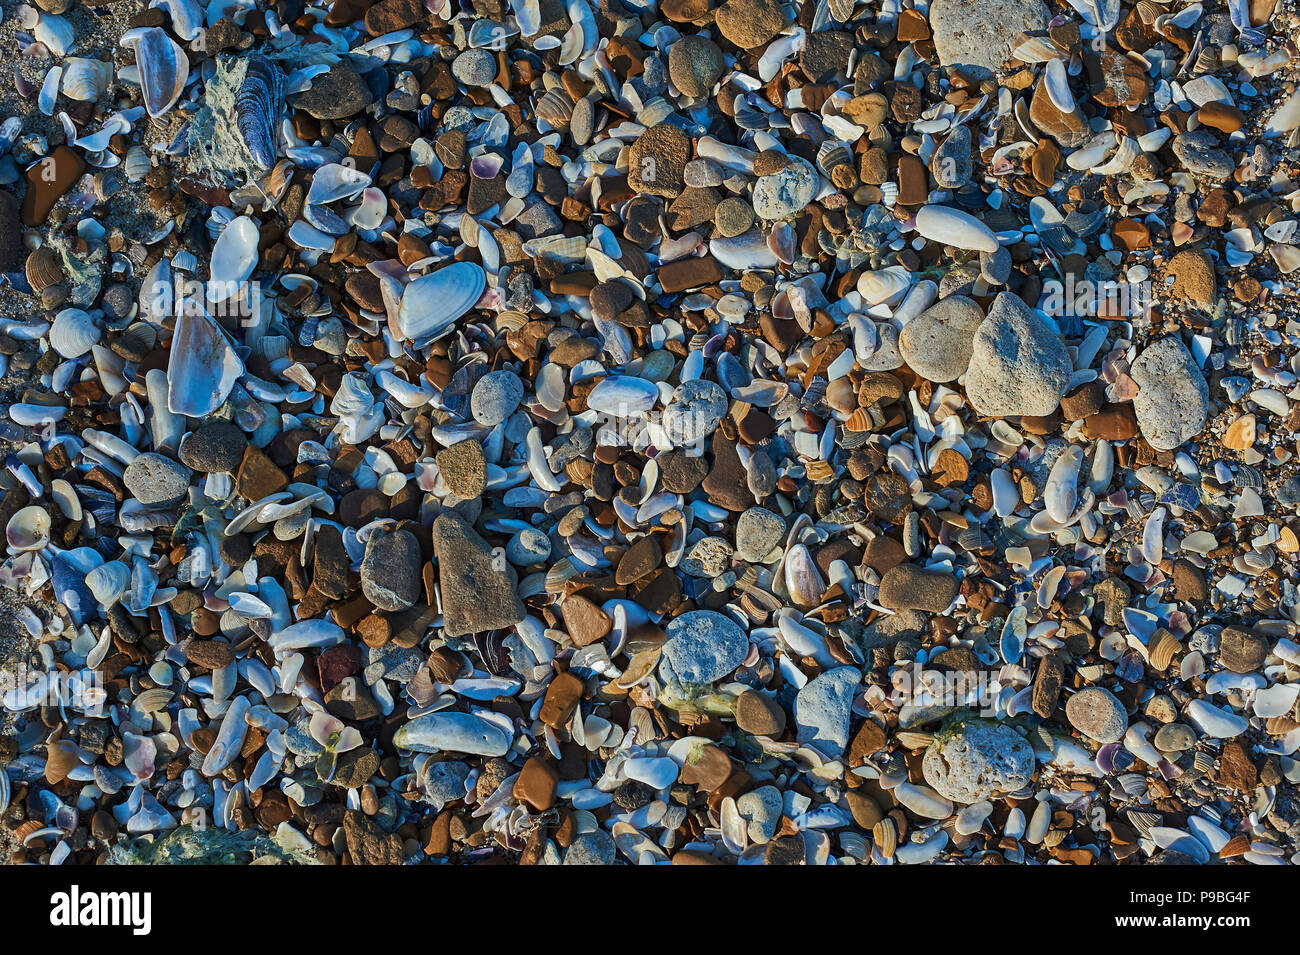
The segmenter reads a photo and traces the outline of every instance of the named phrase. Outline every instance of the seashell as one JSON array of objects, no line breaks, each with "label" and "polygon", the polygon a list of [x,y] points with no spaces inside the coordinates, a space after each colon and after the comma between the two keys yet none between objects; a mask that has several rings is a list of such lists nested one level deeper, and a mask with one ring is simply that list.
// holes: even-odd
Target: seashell
[{"label": "seashell", "polygon": [[601,380],[589,393],[587,401],[588,408],[595,411],[622,417],[644,413],[652,409],[659,398],[659,390],[655,383],[639,377],[623,375],[611,375]]},{"label": "seashell", "polygon": [[112,62],[80,57],[70,58],[64,62],[61,88],[64,95],[74,100],[91,103],[96,102],[105,92],[112,77]]},{"label": "seashell", "polygon": [[1120,138],[1118,147],[1113,155],[1104,163],[1091,166],[1091,172],[1100,176],[1119,175],[1125,173],[1130,169],[1141,153],[1140,148],[1135,140],[1126,136]]},{"label": "seashell", "polygon": [[26,552],[40,550],[50,542],[51,518],[43,507],[32,505],[20,509],[9,519],[6,529],[6,539],[9,547],[16,551]]},{"label": "seashell", "polygon": [[39,293],[61,281],[64,276],[60,257],[50,246],[41,246],[29,254],[25,264],[26,277],[34,292]]},{"label": "seashell", "polygon": [[783,564],[785,585],[792,601],[802,607],[813,607],[819,604],[825,595],[826,587],[825,581],[808,548],[802,544],[795,544],[786,553]]},{"label": "seashell", "polygon": [[372,182],[371,177],[352,167],[337,163],[329,163],[318,168],[313,175],[305,202],[310,205],[323,205],[342,199],[352,199],[361,194]]},{"label": "seashell", "polygon": [[960,249],[993,253],[999,249],[998,239],[991,229],[980,220],[966,213],[945,206],[927,205],[919,210],[915,218],[915,230],[924,238]]},{"label": "seashell", "polygon": [[75,32],[71,23],[63,17],[42,12],[32,32],[34,39],[45,46],[54,55],[61,58],[71,49],[75,42]]},{"label": "seashell", "polygon": [[1147,648],[1148,660],[1152,668],[1159,672],[1167,670],[1182,645],[1168,629],[1160,628],[1152,639]]},{"label": "seashell", "polygon": [[93,569],[86,575],[85,582],[101,608],[106,609],[110,608],[118,602],[126,591],[130,578],[130,569],[119,561],[109,561]]},{"label": "seashell", "polygon": [[863,272],[857,284],[857,290],[867,305],[893,305],[900,301],[911,285],[911,273],[901,266],[892,266],[882,270]]},{"label": "seashell", "polygon": [[185,308],[178,318],[172,340],[167,371],[168,407],[172,413],[200,418],[212,413],[226,401],[239,377],[244,374],[244,366],[224,332],[204,313]]},{"label": "seashell", "polygon": [[1077,105],[1069,86],[1069,78],[1065,61],[1059,58],[1055,58],[1048,61],[1043,78],[1043,85],[1046,92],[1053,105],[1062,113],[1068,116],[1074,113]]},{"label": "seashell", "polygon": [[252,159],[262,169],[270,169],[275,165],[277,156],[277,139],[275,133],[275,123],[283,111],[285,91],[285,78],[282,69],[262,55],[254,54],[248,58],[246,74],[235,96],[236,125]]},{"label": "seashell", "polygon": [[876,823],[873,828],[872,835],[876,850],[882,857],[888,859],[893,857],[897,849],[898,843],[898,831],[897,824],[893,818],[886,816]]},{"label": "seashell", "polygon": [[853,161],[853,155],[848,145],[838,140],[828,140],[819,147],[816,159],[817,167],[828,179],[832,178],[833,170],[842,165],[851,165]]},{"label": "seashell", "polygon": [[459,318],[472,308],[482,295],[486,286],[486,274],[479,264],[468,262],[457,262],[435,272],[424,275],[411,282],[403,291],[397,317],[397,327],[404,338],[417,342],[430,341],[446,333]]},{"label": "seashell", "polygon": [[151,0],[149,8],[166,8],[171,20],[172,31],[185,42],[193,41],[202,31],[204,16],[203,7],[195,0]]},{"label": "seashell", "polygon": [[189,76],[189,61],[183,49],[159,27],[138,27],[127,31],[120,40],[121,45],[131,48],[136,58],[143,99],[149,115],[155,117],[163,115],[179,100]]},{"label": "seashell", "polygon": [[726,267],[739,270],[764,269],[774,269],[778,263],[777,256],[761,232],[753,230],[740,236],[729,238],[715,238],[710,241],[709,248],[715,259]]},{"label": "seashell", "polygon": [[49,331],[50,345],[62,358],[71,359],[83,356],[99,341],[99,329],[94,320],[87,312],[77,308],[67,308],[57,314]]},{"label": "seashell", "polygon": [[535,115],[555,129],[563,131],[567,129],[571,120],[575,104],[563,88],[556,88],[547,92],[539,98],[534,107]]},{"label": "seashell", "polygon": [[210,278],[207,291],[209,300],[220,302],[240,293],[242,285],[252,273],[258,260],[259,231],[255,222],[249,216],[239,216],[229,222],[213,246],[210,264]]}]

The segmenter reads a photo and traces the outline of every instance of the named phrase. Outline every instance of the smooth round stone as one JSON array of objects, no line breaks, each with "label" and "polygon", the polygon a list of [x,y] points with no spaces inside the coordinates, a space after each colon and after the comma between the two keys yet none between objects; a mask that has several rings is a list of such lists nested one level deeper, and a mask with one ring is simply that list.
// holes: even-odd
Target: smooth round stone
[{"label": "smooth round stone", "polygon": [[134,498],[142,504],[150,506],[165,506],[182,500],[188,493],[192,473],[189,468],[171,459],[157,453],[142,453],[124,470],[123,483]]},{"label": "smooth round stone", "polygon": [[689,34],[677,40],[669,49],[668,69],[673,85],[689,98],[697,99],[708,95],[723,74],[725,67],[721,51],[717,45],[706,37],[695,34]]},{"label": "smooth round stone", "polygon": [[399,728],[394,735],[394,744],[400,748],[416,752],[434,753],[448,751],[487,756],[503,756],[511,744],[511,737],[499,726],[472,714],[453,711],[441,711],[421,716]]},{"label": "smooth round stone", "polygon": [[552,549],[550,541],[546,534],[536,529],[526,529],[517,533],[506,543],[506,558],[517,566],[527,566],[545,561],[550,555]]},{"label": "smooth round stone", "polygon": [[234,472],[239,466],[248,443],[244,433],[236,426],[228,422],[219,420],[205,423],[184,438],[179,449],[178,456],[181,462],[195,471],[206,473]]},{"label": "smooth round stone", "polygon": [[491,84],[497,75],[498,67],[497,61],[489,51],[484,49],[469,49],[457,56],[451,65],[452,72],[456,79],[468,87],[483,87]]},{"label": "smooth round stone", "polygon": [[636,757],[625,760],[622,765],[623,771],[629,778],[643,783],[657,790],[665,788],[676,782],[679,774],[679,768],[673,760],[665,757]]},{"label": "smooth round stone", "polygon": [[1093,740],[1102,744],[1117,742],[1124,736],[1128,726],[1127,714],[1118,699],[1108,690],[1098,687],[1088,687],[1077,692],[1066,702],[1066,715],[1072,726]]},{"label": "smooth round stone", "polygon": [[1158,750],[1164,753],[1178,753],[1192,748],[1196,742],[1195,732],[1188,726],[1178,723],[1171,723],[1160,727],[1153,738],[1153,743]]},{"label": "smooth round stone", "polygon": [[684,613],[672,619],[665,629],[668,640],[664,645],[661,666],[667,678],[687,683],[711,683],[730,673],[743,662],[749,651],[748,635],[731,618],[715,611],[697,610]]},{"label": "smooth round stone", "polygon": [[752,200],[755,212],[759,218],[770,221],[780,221],[794,218],[810,203],[815,196],[819,179],[817,172],[807,161],[792,155],[786,166],[776,173],[759,177],[755,183]]},{"label": "smooth round stone", "polygon": [[500,370],[485,375],[476,383],[471,395],[471,412],[476,422],[487,427],[493,427],[503,422],[519,408],[524,396],[524,386],[517,374],[508,370]]},{"label": "smooth round stone", "polygon": [[741,514],[737,521],[736,530],[736,557],[751,563],[761,563],[774,550],[786,534],[786,524],[782,517],[764,508],[756,506],[748,509]]},{"label": "smooth round stone", "polygon": [[787,723],[786,713],[781,706],[772,696],[755,689],[747,689],[737,699],[735,715],[737,726],[743,731],[752,735],[775,737],[780,736],[785,730]]},{"label": "smooth round stone", "polygon": [[934,741],[924,756],[922,767],[925,779],[940,795],[955,802],[968,804],[1018,791],[1028,786],[1034,775],[1036,764],[1032,746],[1011,727],[991,721],[969,719],[952,733]]}]

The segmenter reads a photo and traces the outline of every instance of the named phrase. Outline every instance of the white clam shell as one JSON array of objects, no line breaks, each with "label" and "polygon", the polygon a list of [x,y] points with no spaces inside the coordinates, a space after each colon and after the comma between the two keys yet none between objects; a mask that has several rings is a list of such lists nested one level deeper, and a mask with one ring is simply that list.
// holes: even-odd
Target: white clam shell
[{"label": "white clam shell", "polygon": [[450,330],[453,324],[479,300],[486,286],[486,274],[480,265],[468,262],[457,262],[435,272],[419,277],[407,285],[402,295],[397,318],[398,329],[405,338],[420,342],[435,339]]},{"label": "white clam shell", "polygon": [[357,169],[337,163],[330,163],[316,169],[305,201],[310,204],[325,204],[341,199],[353,199],[371,184],[371,178]]},{"label": "white clam shell", "polygon": [[50,346],[63,358],[68,359],[78,358],[88,353],[99,340],[100,332],[97,324],[90,314],[80,308],[65,308],[57,314],[49,331]]},{"label": "white clam shell", "polygon": [[113,606],[125,593],[130,577],[129,567],[118,561],[109,561],[91,570],[85,578],[85,583],[101,607],[106,609]]},{"label": "white clam shell", "polygon": [[857,289],[866,304],[872,306],[884,304],[889,305],[896,304],[911,286],[911,277],[909,272],[901,266],[892,266],[882,270],[863,272],[857,284]]},{"label": "white clam shell", "polygon": [[241,284],[252,274],[258,259],[259,232],[256,224],[249,216],[239,216],[229,222],[214,245],[211,258],[208,297],[213,301],[223,301],[238,293]]},{"label": "white clam shell", "polygon": [[64,62],[61,88],[64,95],[74,100],[93,103],[98,100],[107,88],[112,75],[112,66],[110,62],[87,58],[73,57]]}]

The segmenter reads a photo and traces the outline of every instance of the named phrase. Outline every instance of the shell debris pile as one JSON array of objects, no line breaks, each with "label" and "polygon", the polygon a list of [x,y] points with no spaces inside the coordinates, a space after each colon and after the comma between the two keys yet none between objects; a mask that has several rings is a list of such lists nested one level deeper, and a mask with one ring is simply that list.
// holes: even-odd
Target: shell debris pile
[{"label": "shell debris pile", "polygon": [[283,862],[602,864],[1285,864],[1300,861],[1299,318],[1300,95],[1293,6],[1268,0],[802,0],[299,0],[202,6],[196,0],[40,1],[5,6],[0,133],[0,333],[4,627],[0,819],[12,860],[56,864],[246,855]]}]

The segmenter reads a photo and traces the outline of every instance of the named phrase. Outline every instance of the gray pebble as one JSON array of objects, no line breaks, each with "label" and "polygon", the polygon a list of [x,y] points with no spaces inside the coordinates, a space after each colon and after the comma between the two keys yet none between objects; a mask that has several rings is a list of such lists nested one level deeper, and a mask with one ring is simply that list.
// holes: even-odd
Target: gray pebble
[{"label": "gray pebble", "polygon": [[487,427],[493,427],[504,421],[517,410],[524,396],[524,387],[519,377],[513,371],[499,370],[488,374],[481,378],[474,387],[471,397],[471,412],[476,422]]},{"label": "gray pebble", "polygon": [[185,498],[188,492],[192,472],[189,468],[171,459],[157,453],[142,453],[125,470],[122,481],[132,496],[142,504],[161,507],[176,503]]}]

